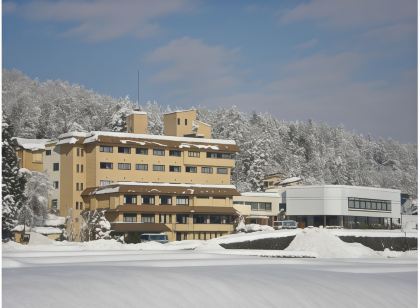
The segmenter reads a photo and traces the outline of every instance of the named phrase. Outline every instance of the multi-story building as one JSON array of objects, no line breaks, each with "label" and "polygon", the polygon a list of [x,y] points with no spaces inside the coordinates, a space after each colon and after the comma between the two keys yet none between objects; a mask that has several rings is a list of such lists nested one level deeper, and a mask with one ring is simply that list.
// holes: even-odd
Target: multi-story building
[{"label": "multi-story building", "polygon": [[239,150],[234,140],[211,139],[211,129],[209,125],[196,120],[196,110],[174,112],[164,115],[164,127],[165,135],[147,135],[147,116],[145,112],[135,111],[127,117],[127,132],[72,132],[60,135],[56,140],[43,140],[43,148],[39,150],[39,169],[29,165],[28,169],[47,172],[53,187],[50,198],[50,206],[59,209],[61,216],[68,217],[68,232],[73,240],[81,239],[82,212],[104,209],[115,233],[123,234],[133,242],[143,232],[166,232],[171,240],[177,239],[210,238],[233,231],[233,221],[235,213],[232,200],[233,196],[239,195],[234,186],[230,185],[231,172],[235,164],[234,154]]}]

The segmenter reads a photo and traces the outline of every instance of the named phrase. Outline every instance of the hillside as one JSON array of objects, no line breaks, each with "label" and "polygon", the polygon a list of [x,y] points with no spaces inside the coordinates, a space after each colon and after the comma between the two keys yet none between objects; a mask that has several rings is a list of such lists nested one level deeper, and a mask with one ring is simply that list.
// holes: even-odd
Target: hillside
[{"label": "hillside", "polygon": [[[199,108],[199,119],[213,125],[213,138],[227,138],[236,140],[241,150],[237,157],[237,164],[232,176],[234,182],[241,191],[261,189],[263,176],[268,173],[280,172],[286,177],[301,176],[307,184],[321,183],[375,186],[399,189],[417,196],[417,144],[402,144],[394,140],[376,139],[347,131],[342,127],[332,127],[324,123],[317,123],[310,120],[306,122],[289,122],[278,120],[267,114],[250,114],[241,112],[235,107],[212,110]],[[16,70],[3,70],[3,112],[13,124],[16,136],[31,138],[53,138],[64,132],[79,130],[106,130],[123,131],[125,126],[124,116],[134,107],[128,98],[114,98],[98,94],[81,86],[58,80],[41,82],[30,78]],[[162,113],[172,109],[149,102],[141,108],[149,113],[149,131],[154,134],[162,134]]]}]

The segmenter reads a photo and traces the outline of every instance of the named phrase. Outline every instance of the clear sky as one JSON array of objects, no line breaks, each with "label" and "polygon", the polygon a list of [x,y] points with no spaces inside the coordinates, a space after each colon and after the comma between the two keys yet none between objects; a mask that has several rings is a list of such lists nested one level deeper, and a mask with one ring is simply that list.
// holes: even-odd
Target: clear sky
[{"label": "clear sky", "polygon": [[332,125],[343,124],[346,129],[377,137],[392,138],[405,142],[417,142],[417,0],[350,0],[263,1],[137,0],[88,0],[28,1],[3,1],[3,66],[8,69],[15,68],[39,80],[60,79],[83,85],[100,93],[119,97],[128,95],[132,100],[137,100],[137,68],[141,75],[141,102],[156,100],[161,104],[179,107],[201,106],[212,108],[235,105],[242,111],[268,112],[280,119],[324,121]]}]

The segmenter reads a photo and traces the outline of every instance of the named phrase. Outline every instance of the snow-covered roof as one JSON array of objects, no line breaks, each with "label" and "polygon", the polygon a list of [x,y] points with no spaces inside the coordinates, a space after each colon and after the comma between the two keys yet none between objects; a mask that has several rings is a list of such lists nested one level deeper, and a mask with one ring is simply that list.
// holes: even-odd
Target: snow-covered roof
[{"label": "snow-covered roof", "polygon": [[18,232],[22,232],[25,228],[25,231],[28,232],[34,232],[42,234],[59,234],[63,232],[61,229],[53,227],[30,227],[26,226],[26,228],[23,226],[25,225],[18,225],[11,230],[11,231]]},{"label": "snow-covered roof", "polygon": [[192,108],[191,109],[179,110],[168,112],[164,113],[164,115],[166,115],[176,113],[187,112],[192,111],[196,111],[196,109]]},{"label": "snow-covered roof", "polygon": [[233,185],[227,185],[207,184],[203,184],[177,183],[163,183],[143,182],[117,182],[110,184],[110,186],[121,185],[127,185],[131,186],[135,185],[142,186],[160,186],[171,187],[175,187],[190,188],[188,187],[197,188],[210,188],[231,189],[235,189],[237,188]]},{"label": "snow-covered roof", "polygon": [[280,197],[280,194],[275,192],[244,192],[240,194],[242,195],[240,196],[255,197]]},{"label": "snow-covered roof", "polygon": [[50,140],[48,139],[31,139],[16,137],[12,138],[15,140],[16,140],[17,144],[21,147],[28,150],[32,151],[41,150],[45,150],[45,144]]},{"label": "snow-covered roof", "polygon": [[215,144],[236,145],[236,142],[233,140],[219,139],[208,139],[202,138],[184,137],[160,135],[139,134],[119,132],[93,131],[89,133],[81,132],[72,132],[63,134],[58,137],[60,139],[59,144],[62,139],[68,139],[65,141],[69,143],[74,140],[70,138],[86,138],[83,143],[89,143],[97,141],[99,136],[115,137],[120,138],[128,138],[143,139],[152,140],[173,141],[189,143],[206,143],[210,145]]},{"label": "snow-covered roof", "polygon": [[288,178],[280,182],[280,185],[292,183],[299,181],[300,181],[303,179],[299,177],[290,177],[292,178]]},{"label": "snow-covered roof", "polygon": [[138,111],[134,110],[129,114],[143,115],[147,115],[147,112],[143,111]]},{"label": "snow-covered roof", "polygon": [[289,190],[293,189],[297,189],[318,188],[340,188],[359,189],[370,190],[381,191],[396,192],[400,193],[401,191],[397,189],[384,188],[378,187],[361,186],[345,185],[324,184],[319,184],[321,185],[298,185],[285,187],[285,189]]}]

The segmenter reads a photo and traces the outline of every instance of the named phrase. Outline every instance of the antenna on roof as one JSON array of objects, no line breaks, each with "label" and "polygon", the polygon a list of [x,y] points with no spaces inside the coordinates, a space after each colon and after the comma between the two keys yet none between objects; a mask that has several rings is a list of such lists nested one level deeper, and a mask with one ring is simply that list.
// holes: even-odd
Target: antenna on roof
[{"label": "antenna on roof", "polygon": [[139,69],[138,72],[138,86],[137,97],[138,95],[137,100],[137,108],[140,109],[140,95],[139,84],[140,78]]}]

